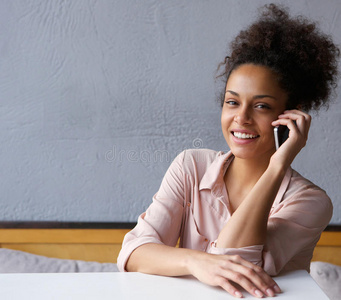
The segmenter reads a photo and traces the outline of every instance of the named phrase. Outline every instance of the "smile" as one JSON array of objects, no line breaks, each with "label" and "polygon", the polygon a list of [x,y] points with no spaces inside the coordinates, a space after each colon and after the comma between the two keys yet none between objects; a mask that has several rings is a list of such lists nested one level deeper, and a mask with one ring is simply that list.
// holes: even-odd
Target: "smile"
[{"label": "smile", "polygon": [[232,133],[236,138],[241,139],[254,139],[258,137],[260,135],[255,135],[249,134],[238,132],[232,132]]}]

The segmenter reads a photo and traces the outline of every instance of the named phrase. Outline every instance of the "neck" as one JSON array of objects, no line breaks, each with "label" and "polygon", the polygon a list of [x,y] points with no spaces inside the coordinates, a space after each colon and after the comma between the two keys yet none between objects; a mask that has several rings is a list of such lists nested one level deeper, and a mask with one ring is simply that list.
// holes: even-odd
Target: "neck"
[{"label": "neck", "polygon": [[229,174],[230,175],[237,180],[238,180],[239,184],[245,187],[249,186],[253,186],[259,179],[268,167],[269,162],[269,158],[259,159],[243,159],[235,157],[232,162],[228,170]]}]

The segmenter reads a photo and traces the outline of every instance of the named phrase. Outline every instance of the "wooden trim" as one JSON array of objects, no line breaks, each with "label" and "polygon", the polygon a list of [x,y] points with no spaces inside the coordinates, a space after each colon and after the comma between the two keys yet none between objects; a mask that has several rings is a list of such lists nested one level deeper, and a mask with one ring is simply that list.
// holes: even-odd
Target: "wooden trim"
[{"label": "wooden trim", "polygon": [[[67,223],[44,222],[42,225],[42,222],[30,223],[22,222],[13,227],[9,227],[9,222],[0,222],[0,243],[70,243],[74,244],[81,243],[88,243],[92,244],[101,243],[122,243],[125,234],[137,224],[134,223],[104,223],[77,223]],[[320,246],[341,246],[341,231],[335,231],[335,226],[330,230],[324,231],[317,245]],[[124,224],[128,227],[123,228]],[[107,229],[102,227],[109,227]],[[62,226],[65,228],[60,228]]]},{"label": "wooden trim", "polygon": [[99,244],[122,243],[124,236],[131,229],[0,229],[0,243],[33,243],[54,244],[58,243],[69,244]]},{"label": "wooden trim", "polygon": [[[130,229],[16,229],[8,229],[0,228],[0,243],[69,243],[73,244],[82,243],[98,244],[103,243],[121,243],[126,233],[130,231]],[[329,231],[323,232],[317,246],[341,246],[341,232]]]},{"label": "wooden trim", "polygon": [[55,258],[91,261],[116,263],[116,259],[119,253],[124,236],[131,229],[71,229],[65,228],[61,229],[19,228],[0,228],[0,248],[4,248],[22,251],[38,255]]},{"label": "wooden trim", "polygon": [[341,231],[337,232],[338,231],[324,231],[321,235],[321,237],[317,245],[320,246],[340,246],[341,248]]}]

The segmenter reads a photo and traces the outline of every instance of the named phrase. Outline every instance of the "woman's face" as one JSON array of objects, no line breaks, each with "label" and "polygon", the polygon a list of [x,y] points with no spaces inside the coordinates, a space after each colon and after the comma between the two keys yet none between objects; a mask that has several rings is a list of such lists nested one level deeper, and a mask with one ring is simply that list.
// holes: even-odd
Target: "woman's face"
[{"label": "woman's face", "polygon": [[286,109],[287,93],[281,89],[272,70],[264,66],[249,64],[244,64],[233,70],[228,79],[226,87],[225,100],[223,105],[221,118],[222,130],[226,141],[235,157],[246,159],[270,159],[271,155],[275,152],[275,147],[273,127],[271,123]]}]

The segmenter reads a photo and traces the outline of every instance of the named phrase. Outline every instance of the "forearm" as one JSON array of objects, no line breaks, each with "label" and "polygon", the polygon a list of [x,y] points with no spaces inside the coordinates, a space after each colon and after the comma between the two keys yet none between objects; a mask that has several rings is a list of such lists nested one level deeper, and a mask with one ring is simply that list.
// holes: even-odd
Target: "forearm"
[{"label": "forearm", "polygon": [[263,269],[237,256],[221,255],[215,255],[200,251],[180,248],[176,248],[158,244],[144,244],[138,248],[131,254],[126,267],[127,270],[133,272],[141,272],[149,274],[168,276],[177,276],[192,275],[204,283],[215,286],[220,286],[233,296],[242,297],[241,292],[231,282],[237,283],[254,296],[259,297],[264,294],[268,296],[274,296],[276,292],[280,292],[279,288],[273,280],[265,273]]},{"label": "forearm", "polygon": [[217,242],[217,247],[222,248],[237,248],[255,245],[265,244],[267,223],[270,210],[279,188],[285,174],[285,168],[270,163],[268,168],[263,174],[250,192],[233,214],[228,222],[220,233]]},{"label": "forearm", "polygon": [[137,248],[131,255],[128,261],[126,266],[126,270],[130,272],[140,272],[150,274],[168,276],[180,276],[189,275],[188,266],[188,262],[190,258],[194,253],[198,251],[188,249],[172,247],[160,244],[145,244]]}]

